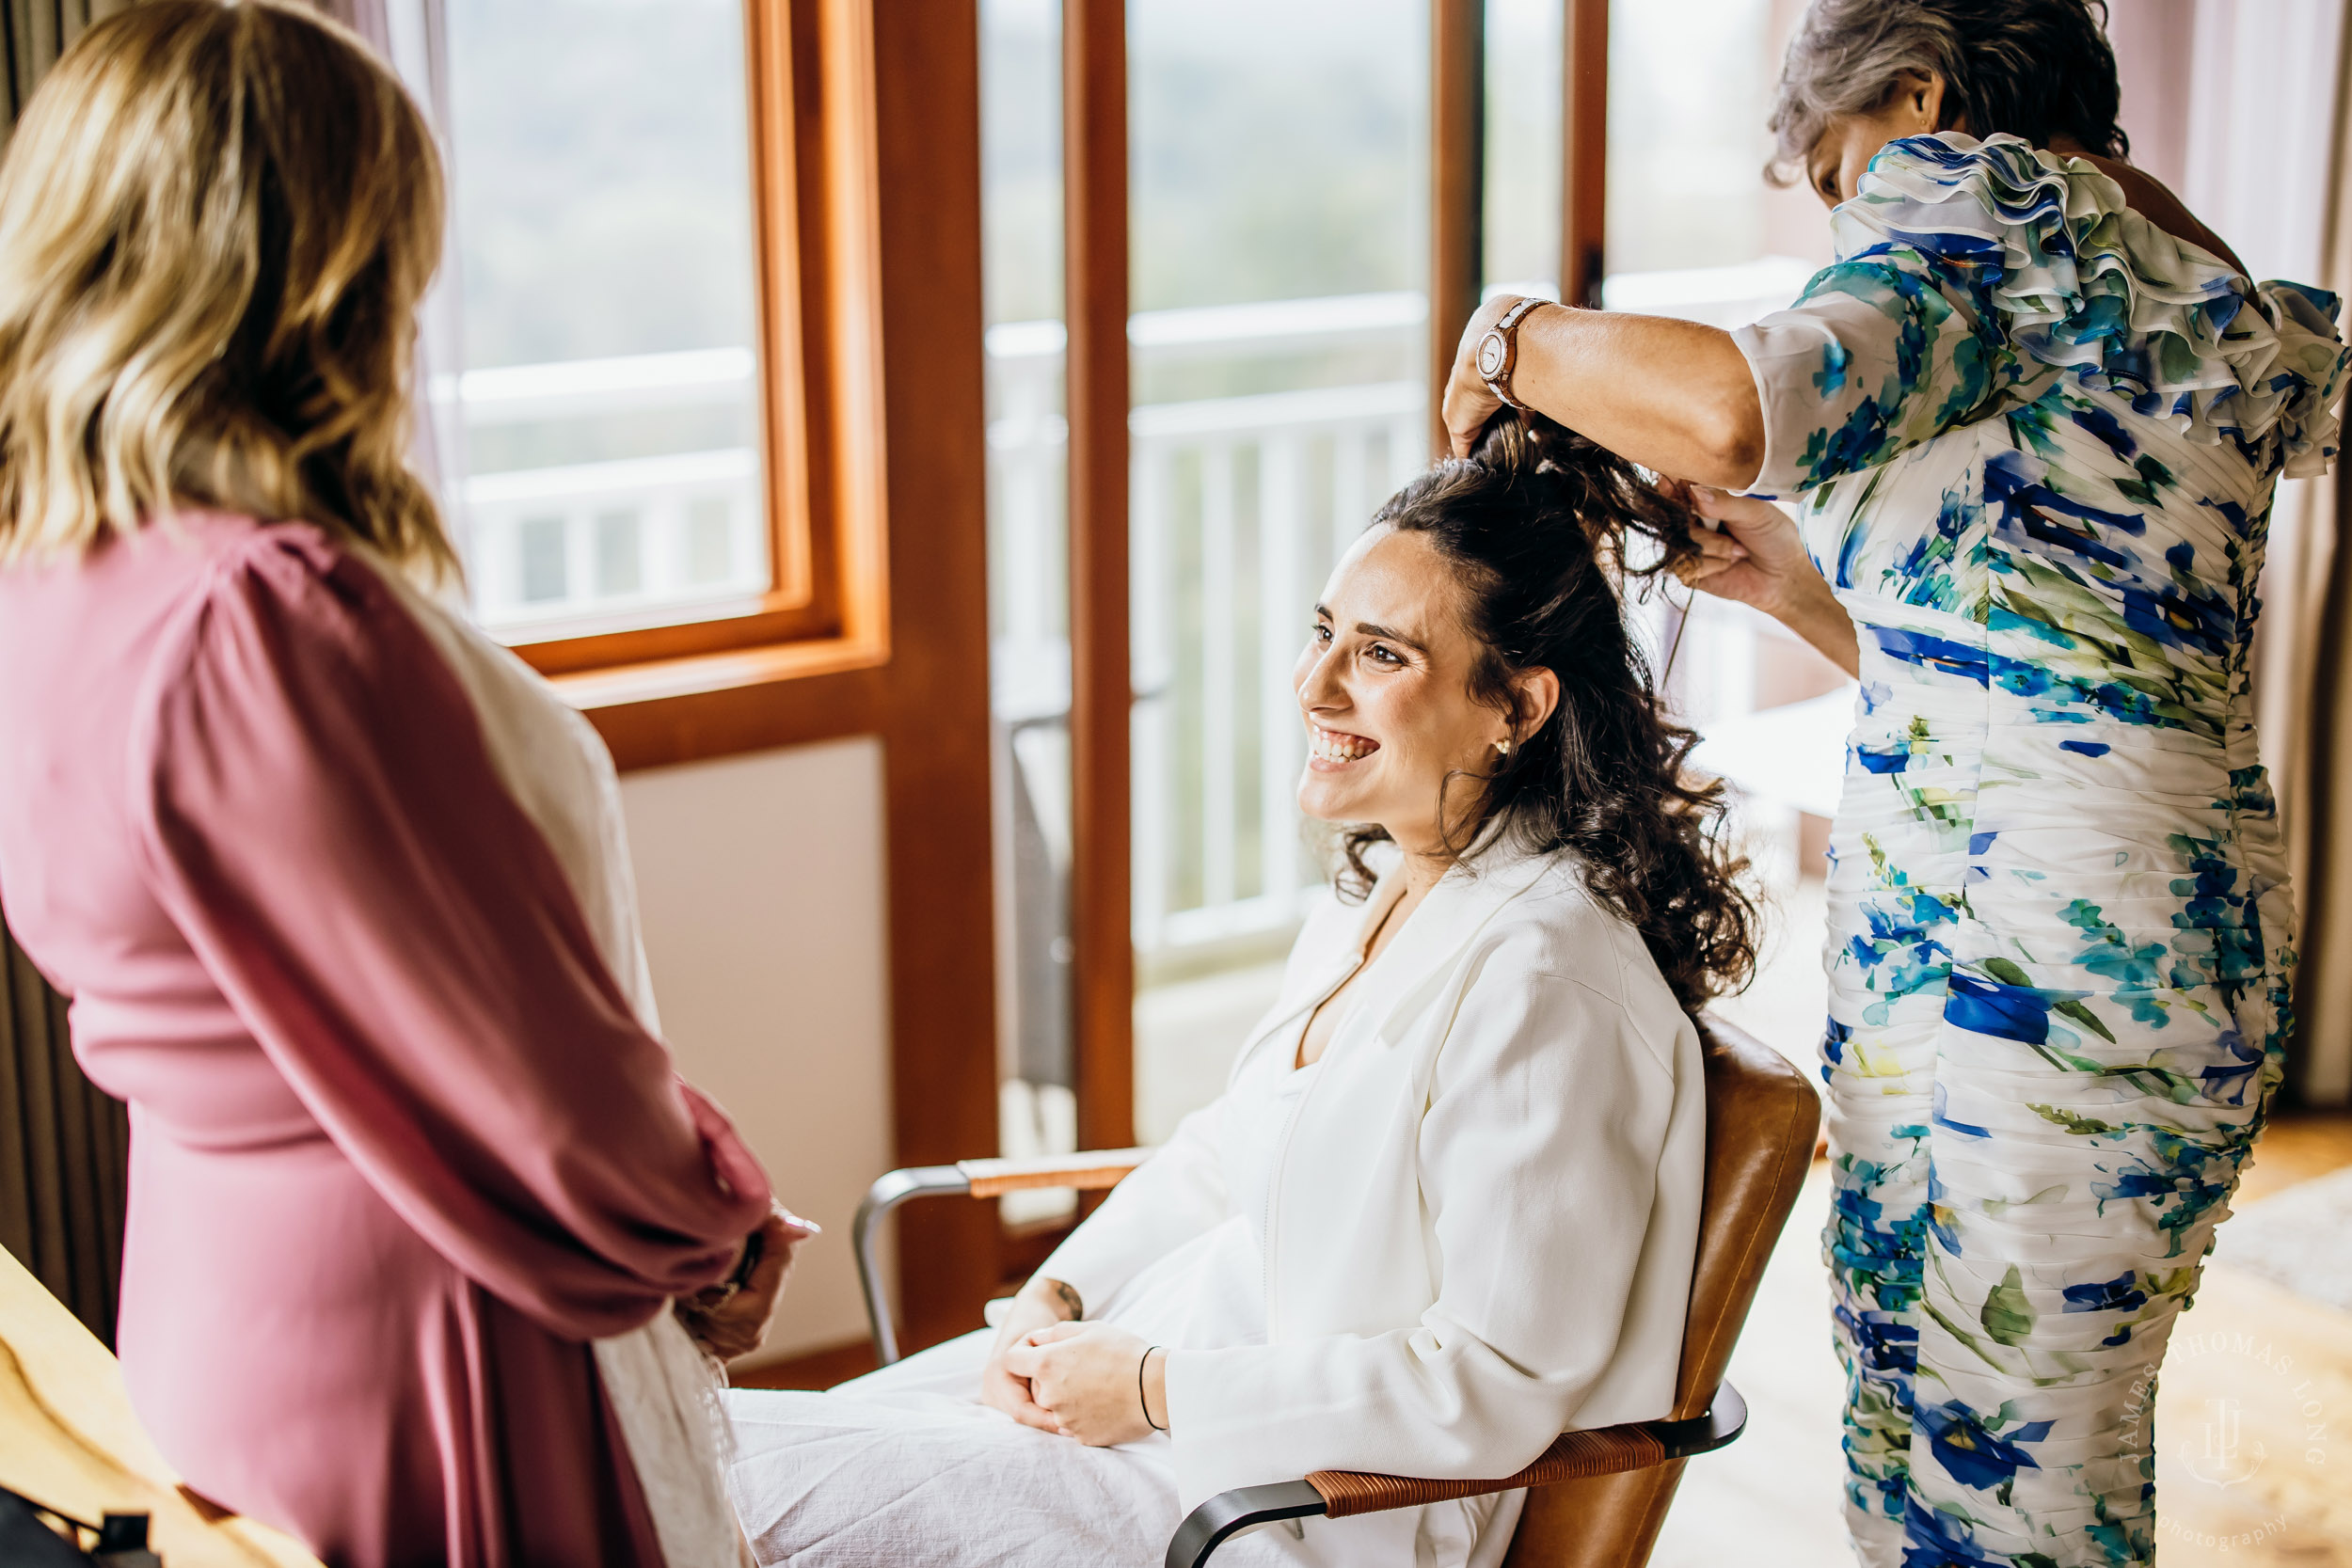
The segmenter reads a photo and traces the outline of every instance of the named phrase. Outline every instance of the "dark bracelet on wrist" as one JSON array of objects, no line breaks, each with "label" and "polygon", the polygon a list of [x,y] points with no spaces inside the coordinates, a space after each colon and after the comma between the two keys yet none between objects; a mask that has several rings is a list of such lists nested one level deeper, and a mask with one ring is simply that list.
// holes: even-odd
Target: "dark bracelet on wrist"
[{"label": "dark bracelet on wrist", "polygon": [[1145,1373],[1150,1355],[1163,1347],[1155,1345],[1148,1348],[1138,1362],[1137,1380],[1139,1404],[1148,1425],[1155,1432],[1166,1433],[1168,1429],[1152,1420],[1145,1389]]}]

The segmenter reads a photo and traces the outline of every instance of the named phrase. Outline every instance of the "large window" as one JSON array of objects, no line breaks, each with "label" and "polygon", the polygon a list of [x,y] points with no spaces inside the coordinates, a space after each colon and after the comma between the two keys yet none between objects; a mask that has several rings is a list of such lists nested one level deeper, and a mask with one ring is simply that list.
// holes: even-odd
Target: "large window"
[{"label": "large window", "polygon": [[451,0],[453,181],[463,368],[453,379],[463,429],[465,544],[475,610],[487,628],[514,640],[722,613],[754,603],[772,586],[759,440],[758,326],[742,15],[737,0]]},{"label": "large window", "polygon": [[833,143],[855,133],[840,87],[824,89],[823,22],[817,7],[710,0],[448,0],[445,79],[436,85],[451,157],[453,245],[426,349],[444,489],[458,525],[473,609],[481,623],[550,673],[570,673],[842,638],[858,629],[851,531],[874,522],[845,503],[826,437],[858,415],[839,377],[858,344],[832,293],[849,280],[828,269],[845,214],[866,210],[825,187],[853,173]]},{"label": "large window", "polygon": [[[1246,1026],[1263,1007],[1320,865],[1294,803],[1304,751],[1289,677],[1324,574],[1381,499],[1426,459],[1427,41],[1425,0],[1135,0],[1129,7],[1131,514],[1133,928],[1136,953],[1136,1136],[1157,1142],[1183,1113],[1215,1095]],[[1068,895],[1071,863],[1070,669],[1063,384],[1060,11],[1052,0],[983,0],[984,195],[988,246],[993,674],[998,735],[1005,1148],[1019,1154],[1068,1148],[1074,1133]],[[1046,1196],[1006,1206],[1012,1221],[1047,1217],[1061,1201]]]},{"label": "large window", "polygon": [[1335,559],[1389,493],[1427,459],[1428,6],[1422,0],[1141,0],[1131,7],[1135,412],[1131,420],[1135,686],[1133,836],[1137,1136],[1164,1139],[1184,1112],[1216,1095],[1243,1033],[1271,1001],[1281,959],[1322,870],[1312,832],[1295,806],[1304,737],[1290,682],[1318,590]]},{"label": "large window", "polygon": [[[1764,115],[1795,0],[1697,0],[1689,8],[1597,0],[1129,1],[1127,18],[1130,275],[1129,575],[1134,705],[1126,793],[1132,829],[1135,1135],[1152,1142],[1219,1088],[1233,1048],[1275,993],[1282,957],[1326,869],[1318,830],[1295,809],[1301,731],[1289,686],[1305,610],[1332,562],[1387,494],[1428,460],[1432,315],[1432,270],[1460,267],[1459,235],[1432,233],[1476,211],[1483,287],[1558,295],[1565,269],[1581,299],[1734,326],[1788,302],[1825,256],[1825,223],[1809,195],[1766,187]],[[1006,1142],[1023,1153],[1059,1148],[1098,1021],[1073,1031],[1070,1000],[1096,984],[1068,922],[1072,867],[1107,851],[1071,832],[1071,648],[1062,322],[1059,10],[1048,0],[990,0],[988,80],[993,552],[1004,888]],[[1682,715],[1710,735],[1710,759],[1740,786],[1744,828],[1798,928],[1818,910],[1820,819],[1835,784],[1835,679],[1822,662],[1756,616],[1707,599],[1687,610],[1660,596],[1635,611]],[[1455,112],[1454,67],[1483,36],[1484,148],[1464,164]],[[1811,943],[1802,933],[1778,943],[1772,978],[1804,974]],[[1457,203],[1462,167],[1484,169],[1479,200]],[[1828,761],[1813,772],[1762,766],[1815,751]],[[1082,669],[1116,657],[1095,646],[1076,656]],[[1810,1037],[1814,1016],[1774,1037]]]}]

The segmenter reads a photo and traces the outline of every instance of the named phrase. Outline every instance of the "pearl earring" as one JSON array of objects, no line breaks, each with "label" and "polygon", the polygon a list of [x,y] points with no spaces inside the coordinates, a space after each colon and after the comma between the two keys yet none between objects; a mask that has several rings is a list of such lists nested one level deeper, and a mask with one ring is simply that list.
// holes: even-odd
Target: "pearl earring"
[{"label": "pearl earring", "polygon": [[1495,748],[1502,756],[1507,759],[1510,754],[1512,743],[1508,738],[1495,742]]}]

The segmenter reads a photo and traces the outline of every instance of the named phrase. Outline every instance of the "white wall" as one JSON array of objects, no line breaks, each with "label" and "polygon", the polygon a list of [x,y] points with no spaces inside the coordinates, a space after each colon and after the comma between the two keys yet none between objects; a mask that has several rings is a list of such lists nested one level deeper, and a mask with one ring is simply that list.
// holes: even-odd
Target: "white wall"
[{"label": "white wall", "polygon": [[665,1032],[685,1075],[727,1110],[764,1164],[786,1204],[826,1227],[803,1253],[762,1360],[863,1338],[866,1330],[849,1243],[850,1218],[868,1182],[892,1165],[889,1119],[887,972],[881,742],[864,738],[627,774],[622,787],[655,987]]}]

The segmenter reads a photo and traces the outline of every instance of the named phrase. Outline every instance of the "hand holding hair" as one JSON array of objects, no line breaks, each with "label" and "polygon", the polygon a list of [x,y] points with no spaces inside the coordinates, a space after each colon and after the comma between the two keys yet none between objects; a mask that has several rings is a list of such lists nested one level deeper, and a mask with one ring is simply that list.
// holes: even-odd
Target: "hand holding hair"
[{"label": "hand holding hair", "polygon": [[1851,676],[1858,671],[1858,650],[1852,622],[1807,554],[1800,532],[1788,515],[1771,501],[1700,485],[1688,486],[1693,511],[1720,527],[1692,531],[1695,553],[1673,564],[1674,575],[1687,587],[1749,605],[1786,626]]}]

